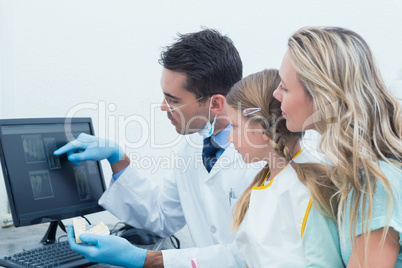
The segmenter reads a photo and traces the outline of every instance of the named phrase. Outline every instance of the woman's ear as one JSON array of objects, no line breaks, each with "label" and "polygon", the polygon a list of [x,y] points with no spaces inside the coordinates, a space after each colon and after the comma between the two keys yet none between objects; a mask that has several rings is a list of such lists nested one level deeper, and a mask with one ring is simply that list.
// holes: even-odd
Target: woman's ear
[{"label": "woman's ear", "polygon": [[224,96],[220,94],[217,94],[212,96],[213,100],[212,101],[211,112],[215,114],[216,115],[221,114],[225,106],[225,102],[226,100],[225,96]]}]

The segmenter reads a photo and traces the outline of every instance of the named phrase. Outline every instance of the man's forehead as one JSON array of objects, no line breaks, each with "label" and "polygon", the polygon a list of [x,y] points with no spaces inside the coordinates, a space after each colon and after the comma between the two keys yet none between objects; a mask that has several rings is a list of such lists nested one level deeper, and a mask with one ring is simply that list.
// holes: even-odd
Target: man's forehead
[{"label": "man's forehead", "polygon": [[165,68],[162,70],[161,85],[162,90],[165,95],[166,96],[177,99],[182,98],[189,96],[195,95],[194,93],[190,92],[185,89],[187,78],[186,74],[185,74],[181,72],[172,71]]}]

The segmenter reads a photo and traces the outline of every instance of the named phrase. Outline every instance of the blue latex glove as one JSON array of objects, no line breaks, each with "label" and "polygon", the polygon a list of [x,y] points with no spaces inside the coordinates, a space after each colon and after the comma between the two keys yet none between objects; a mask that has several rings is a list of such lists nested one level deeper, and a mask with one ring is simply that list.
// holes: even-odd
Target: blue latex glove
[{"label": "blue latex glove", "polygon": [[107,159],[111,165],[112,164],[117,162],[121,159],[123,155],[123,151],[121,147],[113,142],[109,140],[103,139],[90,135],[83,133],[81,133],[76,140],[70,142],[52,153],[55,155],[60,155],[66,153],[68,154],[68,159],[72,162],[79,166],[79,161],[85,161],[89,160],[98,161],[105,159]]},{"label": "blue latex glove", "polygon": [[75,240],[73,226],[69,224],[67,233],[68,241],[71,249],[87,258],[90,262],[104,263],[118,266],[139,268],[143,267],[147,253],[146,249],[136,247],[123,238],[112,235],[107,235],[105,236],[93,234],[81,234],[80,238],[85,244],[77,244]]}]

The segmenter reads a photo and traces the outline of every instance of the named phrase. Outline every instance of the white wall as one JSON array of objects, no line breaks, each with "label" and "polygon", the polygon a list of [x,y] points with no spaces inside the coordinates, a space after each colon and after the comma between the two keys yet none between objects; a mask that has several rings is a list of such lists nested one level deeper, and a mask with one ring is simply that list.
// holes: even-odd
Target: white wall
[{"label": "white wall", "polygon": [[[388,85],[394,84],[393,91],[401,95],[402,87],[396,87],[402,78],[402,1],[352,0],[325,1],[317,0],[292,1],[288,0],[277,1],[213,0],[196,1],[174,0],[165,1],[79,0],[0,0],[1,31],[0,114],[2,118],[65,116],[92,116],[98,135],[114,138],[125,136],[131,144],[145,142],[140,148],[130,151],[159,160],[166,159],[175,146],[162,149],[154,148],[149,139],[151,133],[156,133],[155,138],[158,144],[175,142],[177,135],[164,114],[155,107],[162,99],[159,83],[161,68],[157,61],[162,47],[173,42],[177,32],[183,33],[198,31],[202,25],[217,29],[231,37],[241,54],[244,65],[244,75],[273,67],[279,68],[282,57],[286,49],[287,38],[301,26],[328,25],[348,27],[362,35],[372,48]],[[2,179],[0,179],[0,213],[6,210],[6,196]],[[158,178],[166,173],[166,168],[155,171],[152,167],[144,170],[146,174],[155,173],[154,177]],[[119,117],[132,122],[125,125],[119,124],[120,129],[117,136],[115,130]],[[106,178],[110,176],[110,169],[105,165]],[[90,110],[94,104],[99,110]],[[151,123],[151,113],[156,121]],[[142,130],[140,122],[146,126]]]}]

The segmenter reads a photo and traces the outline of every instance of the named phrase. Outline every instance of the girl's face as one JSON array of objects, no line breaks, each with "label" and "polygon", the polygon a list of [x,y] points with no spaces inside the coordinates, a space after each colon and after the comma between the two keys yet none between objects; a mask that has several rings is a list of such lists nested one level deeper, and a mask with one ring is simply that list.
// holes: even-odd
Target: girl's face
[{"label": "girl's face", "polygon": [[227,114],[231,123],[231,129],[228,141],[234,144],[236,150],[240,153],[242,157],[244,162],[249,163],[266,160],[270,152],[268,144],[269,138],[263,133],[263,129],[259,123],[252,123],[237,110],[228,105],[227,108]]},{"label": "girl's face", "polygon": [[297,76],[297,74],[291,62],[289,52],[287,51],[283,59],[279,74],[281,78],[281,82],[273,94],[274,97],[281,102],[282,115],[286,118],[286,125],[289,130],[293,132],[298,132],[310,129],[314,129],[313,118],[313,101],[306,93],[302,85]]}]

